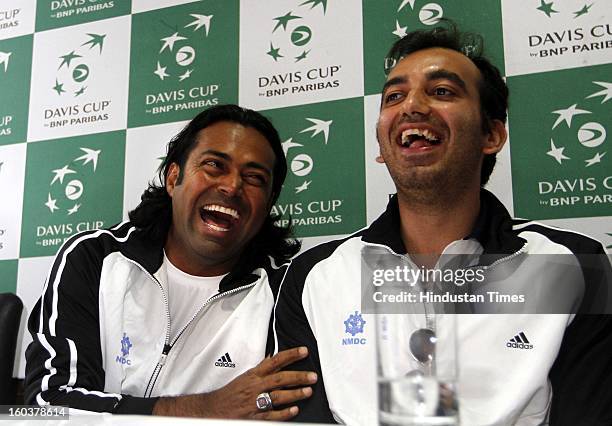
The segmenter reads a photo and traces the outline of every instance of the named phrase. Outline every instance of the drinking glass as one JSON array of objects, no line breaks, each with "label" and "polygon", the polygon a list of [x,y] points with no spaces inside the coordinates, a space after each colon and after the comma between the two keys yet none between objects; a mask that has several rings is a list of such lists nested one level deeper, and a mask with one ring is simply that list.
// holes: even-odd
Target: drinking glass
[{"label": "drinking glass", "polygon": [[377,365],[379,412],[379,424],[387,426],[403,425],[414,426],[428,425],[453,426],[458,425],[458,406],[455,388],[456,378],[456,316],[452,314],[437,314],[424,312],[407,314],[377,314],[377,331],[376,335],[377,351]]}]

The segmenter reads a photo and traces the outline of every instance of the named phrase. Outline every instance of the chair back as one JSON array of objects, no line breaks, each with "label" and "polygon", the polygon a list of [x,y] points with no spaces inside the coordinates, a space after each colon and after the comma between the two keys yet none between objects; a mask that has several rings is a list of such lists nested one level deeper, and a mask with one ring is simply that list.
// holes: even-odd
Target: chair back
[{"label": "chair back", "polygon": [[19,297],[12,293],[1,293],[0,296],[0,405],[9,405],[15,403],[16,395],[16,382],[13,378],[13,372],[17,340],[20,326],[23,304]]}]

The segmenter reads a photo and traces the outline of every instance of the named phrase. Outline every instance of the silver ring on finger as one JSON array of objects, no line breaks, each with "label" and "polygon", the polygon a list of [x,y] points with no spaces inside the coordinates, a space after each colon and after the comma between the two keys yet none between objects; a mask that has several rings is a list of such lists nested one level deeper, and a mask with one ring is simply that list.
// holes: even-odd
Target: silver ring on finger
[{"label": "silver ring on finger", "polygon": [[256,405],[258,410],[263,411],[268,411],[272,409],[273,405],[271,397],[269,393],[268,392],[264,392],[259,394],[256,398]]}]

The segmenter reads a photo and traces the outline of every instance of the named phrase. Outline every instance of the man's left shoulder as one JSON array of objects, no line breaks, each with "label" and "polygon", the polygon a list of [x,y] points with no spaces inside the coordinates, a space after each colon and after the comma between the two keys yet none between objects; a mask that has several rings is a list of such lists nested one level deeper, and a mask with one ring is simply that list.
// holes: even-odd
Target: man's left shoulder
[{"label": "man's left shoulder", "polygon": [[602,243],[590,236],[580,232],[569,229],[560,228],[535,221],[518,219],[514,219],[512,228],[518,235],[534,245],[538,240],[540,248],[556,245],[562,246],[574,254],[604,254],[605,252]]}]

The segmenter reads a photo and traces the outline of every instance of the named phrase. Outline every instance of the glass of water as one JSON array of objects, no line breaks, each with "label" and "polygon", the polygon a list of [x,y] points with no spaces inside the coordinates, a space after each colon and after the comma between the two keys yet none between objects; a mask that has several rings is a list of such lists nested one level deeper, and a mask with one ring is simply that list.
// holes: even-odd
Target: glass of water
[{"label": "glass of water", "polygon": [[453,426],[458,425],[458,406],[455,388],[456,380],[456,319],[454,314],[437,314],[423,312],[406,314],[377,314],[377,368],[379,411],[379,423],[386,426],[399,425],[419,426],[424,425],[436,425]]}]

